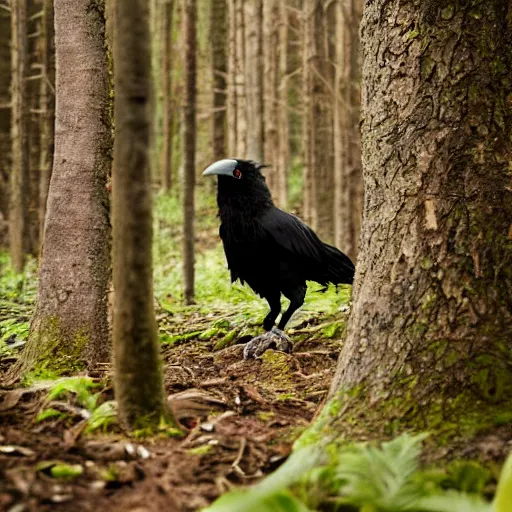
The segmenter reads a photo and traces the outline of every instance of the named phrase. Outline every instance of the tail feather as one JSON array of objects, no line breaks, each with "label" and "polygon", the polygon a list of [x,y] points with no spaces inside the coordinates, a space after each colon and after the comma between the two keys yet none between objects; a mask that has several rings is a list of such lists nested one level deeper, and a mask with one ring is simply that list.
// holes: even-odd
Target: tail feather
[{"label": "tail feather", "polygon": [[336,284],[352,284],[354,279],[355,267],[349,257],[336,248],[324,243],[323,246],[323,268],[319,268],[322,280],[317,281],[323,284],[331,283]]}]

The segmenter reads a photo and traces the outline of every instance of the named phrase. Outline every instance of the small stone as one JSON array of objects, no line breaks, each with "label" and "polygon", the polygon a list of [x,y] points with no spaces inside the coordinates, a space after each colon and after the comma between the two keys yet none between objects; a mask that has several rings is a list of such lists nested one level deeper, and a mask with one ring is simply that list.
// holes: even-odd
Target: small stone
[{"label": "small stone", "polygon": [[148,459],[150,456],[151,455],[149,451],[143,446],[139,445],[137,448],[136,452],[139,458],[144,459]]}]

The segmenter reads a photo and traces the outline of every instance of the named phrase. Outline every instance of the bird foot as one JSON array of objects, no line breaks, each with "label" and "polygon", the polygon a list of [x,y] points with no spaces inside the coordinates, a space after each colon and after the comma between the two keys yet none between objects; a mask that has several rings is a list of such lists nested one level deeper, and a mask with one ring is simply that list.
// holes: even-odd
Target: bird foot
[{"label": "bird foot", "polygon": [[271,348],[288,353],[292,352],[293,345],[289,337],[281,330],[275,327],[272,330],[255,337],[245,345],[243,353],[244,359],[256,358],[262,355],[267,350]]}]

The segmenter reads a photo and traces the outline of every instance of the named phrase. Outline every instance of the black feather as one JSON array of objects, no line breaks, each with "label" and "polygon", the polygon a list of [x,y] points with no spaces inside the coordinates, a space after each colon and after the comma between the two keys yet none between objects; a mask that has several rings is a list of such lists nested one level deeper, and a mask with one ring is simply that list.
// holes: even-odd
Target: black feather
[{"label": "black feather", "polygon": [[272,202],[271,195],[260,170],[263,166],[251,161],[237,160],[242,176],[239,180],[228,176],[218,176],[218,191],[217,198],[221,223],[219,232],[223,245],[232,281],[239,279],[242,283],[246,283],[257,293],[269,302],[271,311],[265,320],[264,326],[268,330],[272,327],[280,311],[280,294],[284,294],[291,301],[289,309],[283,314],[279,327],[283,329],[293,312],[303,304],[307,280],[315,281],[325,286],[329,283],[340,284],[352,284],[354,276],[354,266],[350,258],[334,247],[322,242],[312,229],[295,216],[276,208]]}]

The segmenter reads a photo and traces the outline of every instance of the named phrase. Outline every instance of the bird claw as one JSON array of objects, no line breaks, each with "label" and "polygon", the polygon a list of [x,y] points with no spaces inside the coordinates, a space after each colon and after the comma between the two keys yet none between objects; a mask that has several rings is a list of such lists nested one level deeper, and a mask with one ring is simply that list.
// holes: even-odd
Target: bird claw
[{"label": "bird claw", "polygon": [[271,348],[288,353],[292,352],[293,345],[289,337],[281,330],[275,327],[272,330],[255,337],[245,345],[243,353],[244,359],[256,358],[261,356],[265,351]]}]

